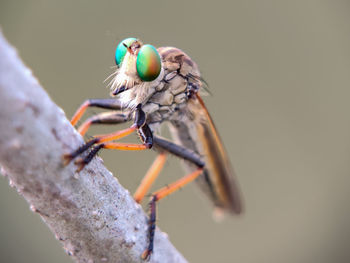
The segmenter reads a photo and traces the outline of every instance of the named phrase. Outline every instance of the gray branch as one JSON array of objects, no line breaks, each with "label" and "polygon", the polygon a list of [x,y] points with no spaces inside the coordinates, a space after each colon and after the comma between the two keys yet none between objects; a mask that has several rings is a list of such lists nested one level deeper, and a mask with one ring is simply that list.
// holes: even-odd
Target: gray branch
[{"label": "gray branch", "polygon": [[[62,110],[54,104],[27,67],[23,65],[16,52],[7,42],[0,31],[0,164],[2,168],[2,173],[7,175],[9,181],[28,202],[32,210],[38,213],[67,251],[78,262],[142,262],[140,257],[147,245],[147,218],[140,205],[136,204],[130,195],[104,166],[99,158],[95,158],[82,172],[76,173],[74,163],[64,168],[61,158],[63,154],[71,151],[83,143],[83,139],[70,124]],[[155,237],[155,250],[150,262],[187,262],[182,256],[171,244],[164,233],[157,230]]]}]

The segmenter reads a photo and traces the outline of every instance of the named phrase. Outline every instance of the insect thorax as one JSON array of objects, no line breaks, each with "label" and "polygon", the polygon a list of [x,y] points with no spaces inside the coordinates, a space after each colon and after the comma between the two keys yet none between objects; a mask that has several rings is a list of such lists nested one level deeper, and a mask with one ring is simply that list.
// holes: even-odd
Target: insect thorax
[{"label": "insect thorax", "polygon": [[154,93],[147,102],[144,104],[143,109],[147,115],[147,122],[150,126],[152,130],[156,130],[156,127],[160,124],[165,121],[170,121],[174,120],[179,121],[184,120],[182,121],[188,120],[189,114],[187,107],[187,103],[191,98],[191,92],[193,92],[194,84],[185,77],[180,75],[176,71],[166,74],[163,81],[157,86]]},{"label": "insect thorax", "polygon": [[162,58],[163,77],[159,84],[155,87],[155,91],[146,103],[144,104],[143,109],[147,115],[147,121],[149,125],[155,127],[164,121],[170,121],[174,120],[179,121],[184,121],[191,117],[187,107],[186,106],[191,97],[191,92],[196,91],[200,88],[201,84],[199,70],[195,62],[193,62],[189,56],[179,49],[171,47],[162,47],[157,49]]}]

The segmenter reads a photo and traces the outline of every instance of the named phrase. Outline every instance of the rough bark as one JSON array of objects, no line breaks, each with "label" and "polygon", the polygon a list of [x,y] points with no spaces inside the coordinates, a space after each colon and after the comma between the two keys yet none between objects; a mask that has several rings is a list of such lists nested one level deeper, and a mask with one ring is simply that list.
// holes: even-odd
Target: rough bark
[{"label": "rough bark", "polygon": [[[140,257],[147,244],[147,218],[141,207],[135,203],[128,191],[124,189],[107,169],[103,165],[100,159],[96,158],[84,169],[78,174],[74,172],[76,168],[73,163],[64,168],[61,156],[82,144],[83,139],[70,124],[62,110],[55,105],[28,68],[23,65],[16,52],[7,42],[0,31],[0,164],[10,183],[27,201],[34,212],[38,213],[67,251],[77,262],[142,262]],[[164,233],[157,230],[155,241],[155,250],[150,262],[187,262],[171,244]]]}]

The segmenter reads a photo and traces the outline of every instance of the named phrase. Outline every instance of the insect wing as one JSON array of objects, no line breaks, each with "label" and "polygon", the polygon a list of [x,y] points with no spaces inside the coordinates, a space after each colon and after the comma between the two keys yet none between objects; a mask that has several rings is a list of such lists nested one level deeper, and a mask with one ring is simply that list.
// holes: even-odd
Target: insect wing
[{"label": "insect wing", "polygon": [[215,194],[215,202],[217,206],[224,209],[237,214],[241,213],[243,209],[240,193],[235,174],[224,147],[210,115],[207,110],[200,96],[196,95],[198,103],[195,104],[198,106],[197,112],[200,116],[200,120],[195,122],[196,131],[198,136],[197,139],[199,144],[201,144],[202,154],[205,156],[206,168],[210,181],[212,185],[209,185],[209,190]]}]

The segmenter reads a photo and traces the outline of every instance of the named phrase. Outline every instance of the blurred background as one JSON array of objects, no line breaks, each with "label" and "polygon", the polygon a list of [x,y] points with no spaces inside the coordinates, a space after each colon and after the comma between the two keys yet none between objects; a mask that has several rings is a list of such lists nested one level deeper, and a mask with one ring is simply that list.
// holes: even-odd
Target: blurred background
[{"label": "blurred background", "polygon": [[[242,217],[228,217],[221,223],[216,223],[211,216],[212,207],[199,193],[193,184],[160,202],[158,226],[169,234],[169,238],[190,262],[210,262],[271,263],[350,262],[350,161],[350,5],[349,1],[173,1],[36,1],[0,0],[0,25],[6,38],[17,48],[20,55],[56,103],[63,108],[69,118],[86,98],[107,98],[110,94],[103,80],[113,72],[115,46],[125,37],[136,37],[155,46],[175,46],[185,51],[198,63],[203,76],[209,84],[212,95],[204,98],[223,140],[236,171],[244,198],[246,210]],[[26,202],[8,184],[6,179],[0,177],[0,262],[72,262],[37,214],[31,212]],[[101,155],[106,165],[126,188],[133,192],[155,157],[155,152],[127,152],[105,151]],[[169,160],[155,189],[183,176],[183,172],[177,159],[173,157]],[[110,126],[106,128],[94,128],[89,135],[118,129]],[[99,110],[89,110],[91,115]]]}]

